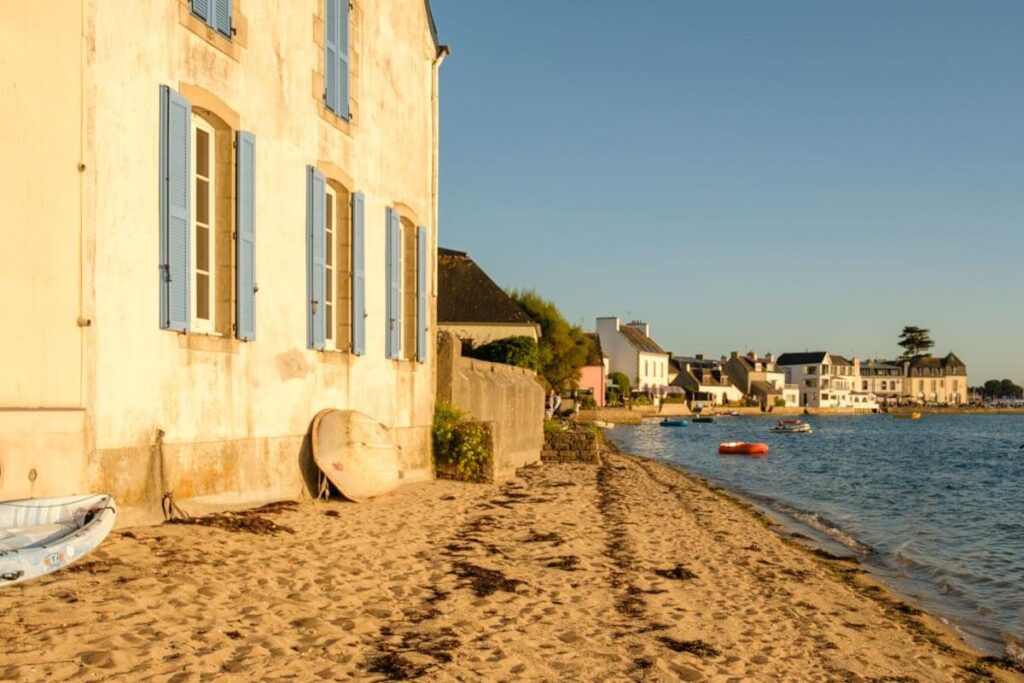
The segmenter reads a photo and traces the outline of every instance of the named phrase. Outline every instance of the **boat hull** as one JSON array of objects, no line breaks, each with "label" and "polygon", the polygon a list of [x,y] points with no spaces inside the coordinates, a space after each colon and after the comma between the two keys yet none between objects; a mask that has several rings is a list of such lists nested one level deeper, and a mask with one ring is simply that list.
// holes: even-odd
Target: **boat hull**
[{"label": "boat hull", "polygon": [[23,582],[54,572],[82,558],[98,546],[112,530],[116,516],[116,504],[111,496],[105,494],[29,499],[0,502],[0,587]]},{"label": "boat hull", "polygon": [[768,456],[769,448],[767,444],[763,443],[727,442],[720,444],[718,452],[722,455],[742,455],[756,457]]}]

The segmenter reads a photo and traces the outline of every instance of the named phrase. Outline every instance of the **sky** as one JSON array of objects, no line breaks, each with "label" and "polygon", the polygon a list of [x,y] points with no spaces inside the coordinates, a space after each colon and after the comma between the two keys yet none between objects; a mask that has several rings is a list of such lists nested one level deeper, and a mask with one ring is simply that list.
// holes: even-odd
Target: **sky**
[{"label": "sky", "polygon": [[861,0],[857,2],[688,0],[431,0],[440,40],[453,50],[441,67],[440,245],[465,251],[504,288],[532,289],[555,302],[570,321],[592,331],[598,315],[645,320],[659,345],[677,354],[822,350],[863,358],[897,356],[899,332],[905,324],[930,329],[936,355],[955,351],[967,364],[971,385],[1003,376],[1024,384],[1024,1]]}]

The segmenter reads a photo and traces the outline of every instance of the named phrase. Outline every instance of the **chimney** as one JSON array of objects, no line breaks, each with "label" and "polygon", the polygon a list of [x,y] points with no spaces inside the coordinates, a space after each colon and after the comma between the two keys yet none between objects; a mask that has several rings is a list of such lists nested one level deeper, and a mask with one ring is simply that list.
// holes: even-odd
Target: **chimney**
[{"label": "chimney", "polygon": [[704,358],[703,354],[696,354],[695,359],[696,357],[696,360],[702,361]]},{"label": "chimney", "polygon": [[737,359],[738,357],[738,352],[736,351],[732,351],[730,355],[730,358],[733,359]]},{"label": "chimney", "polygon": [[648,323],[642,321],[636,320],[632,320],[628,325],[644,334],[645,336],[650,337],[650,327]]},{"label": "chimney", "polygon": [[766,353],[764,357],[766,362],[770,363],[774,363],[775,362],[775,358],[773,353],[769,352],[770,353]]}]

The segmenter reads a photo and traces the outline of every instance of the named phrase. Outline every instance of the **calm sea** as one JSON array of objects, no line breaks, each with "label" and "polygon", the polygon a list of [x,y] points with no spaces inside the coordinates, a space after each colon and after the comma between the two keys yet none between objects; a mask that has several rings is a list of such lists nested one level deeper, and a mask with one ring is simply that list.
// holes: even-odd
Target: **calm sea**
[{"label": "calm sea", "polygon": [[[814,434],[772,434],[773,418],[721,418],[716,423],[664,429],[655,423],[632,427],[619,426],[606,433],[625,452],[666,460],[740,494],[827,545],[840,546],[859,557],[869,570],[926,610],[949,621],[974,645],[987,653],[1020,655],[1019,644],[1024,642],[1024,449],[1024,415],[941,416],[927,415],[917,422],[876,415],[859,417],[807,417]],[[717,444],[731,440],[768,442],[771,455],[762,459],[717,455]]]}]

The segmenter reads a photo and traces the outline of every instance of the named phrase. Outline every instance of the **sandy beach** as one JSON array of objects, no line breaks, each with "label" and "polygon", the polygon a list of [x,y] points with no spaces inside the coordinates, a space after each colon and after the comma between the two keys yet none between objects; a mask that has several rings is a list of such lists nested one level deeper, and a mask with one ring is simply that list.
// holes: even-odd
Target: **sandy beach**
[{"label": "sandy beach", "polygon": [[96,552],[71,569],[0,593],[0,627],[4,636],[0,680],[395,680],[508,680],[915,681],[1024,680],[1024,676],[984,662],[933,619],[892,597],[854,564],[812,552],[736,500],[672,468],[643,458],[607,453],[601,465],[549,464],[525,468],[517,478],[497,486],[438,482],[406,486],[393,495],[367,504],[302,501],[213,519],[211,526],[169,525],[119,530]]}]

